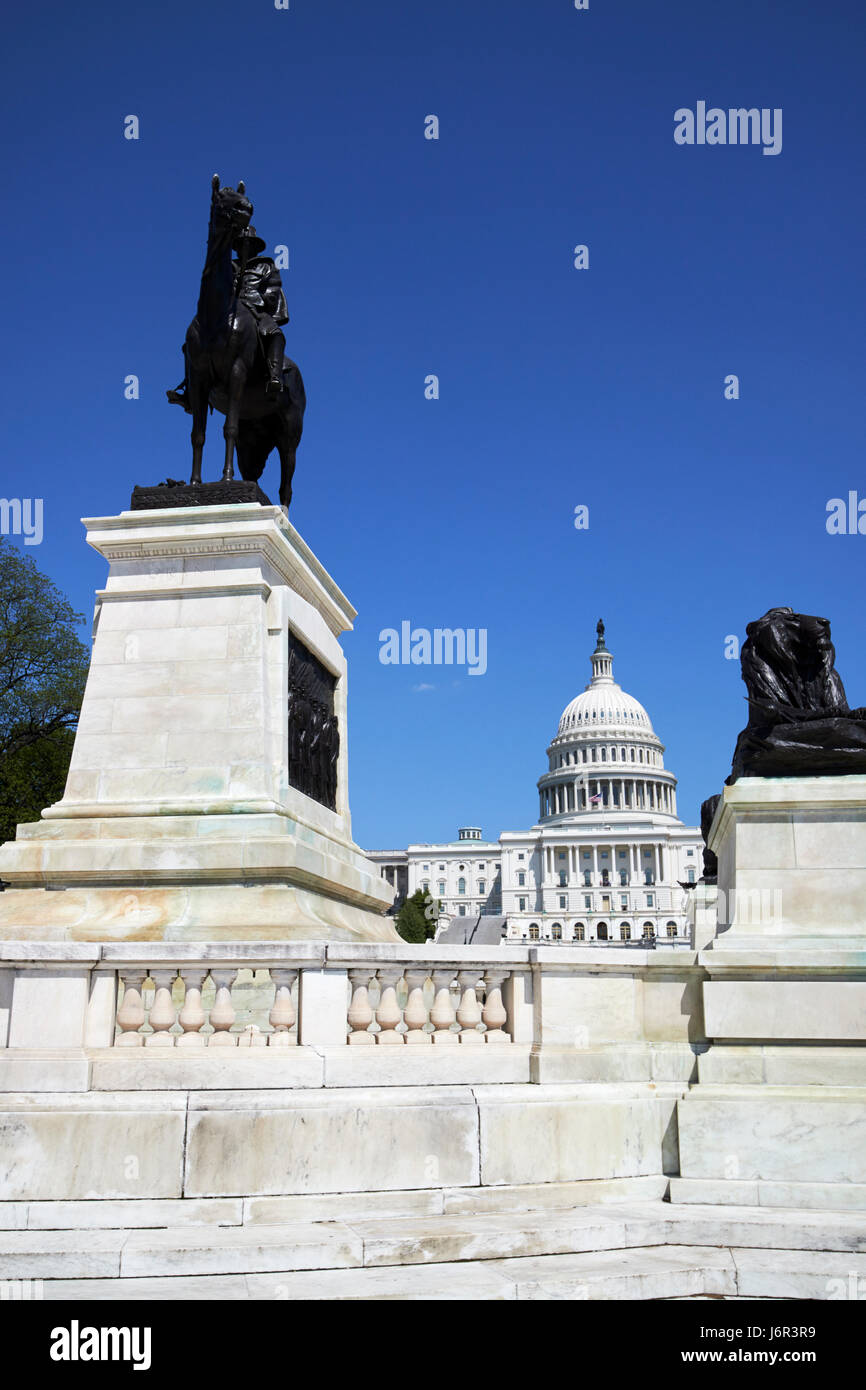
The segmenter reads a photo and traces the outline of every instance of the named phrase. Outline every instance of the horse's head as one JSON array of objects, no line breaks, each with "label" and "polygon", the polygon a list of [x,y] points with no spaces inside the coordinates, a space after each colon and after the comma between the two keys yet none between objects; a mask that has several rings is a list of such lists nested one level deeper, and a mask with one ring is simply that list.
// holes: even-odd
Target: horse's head
[{"label": "horse's head", "polygon": [[213,230],[232,239],[249,224],[253,213],[253,205],[246,196],[244,183],[240,181],[236,190],[229,186],[221,187],[218,175],[214,175],[212,182],[212,197],[211,222]]}]

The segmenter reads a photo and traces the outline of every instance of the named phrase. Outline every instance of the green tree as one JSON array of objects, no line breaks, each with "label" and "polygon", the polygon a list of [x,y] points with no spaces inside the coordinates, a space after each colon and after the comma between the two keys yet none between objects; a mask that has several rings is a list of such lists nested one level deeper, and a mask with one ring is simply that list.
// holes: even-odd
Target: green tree
[{"label": "green tree", "polygon": [[39,811],[61,794],[72,748],[72,733],[79,715],[88,665],[88,653],[77,633],[82,620],[56,586],[38,570],[33,560],[0,537],[0,838],[8,838],[19,821],[38,818]]},{"label": "green tree", "polygon": [[63,794],[75,735],[65,730],[61,730],[21,749],[0,760],[0,842],[15,838],[16,825],[38,820],[43,809],[60,799]]},{"label": "green tree", "polygon": [[432,898],[427,890],[420,888],[405,900],[395,917],[395,926],[398,933],[407,942],[419,944],[424,942],[435,934],[436,922],[441,904]]}]

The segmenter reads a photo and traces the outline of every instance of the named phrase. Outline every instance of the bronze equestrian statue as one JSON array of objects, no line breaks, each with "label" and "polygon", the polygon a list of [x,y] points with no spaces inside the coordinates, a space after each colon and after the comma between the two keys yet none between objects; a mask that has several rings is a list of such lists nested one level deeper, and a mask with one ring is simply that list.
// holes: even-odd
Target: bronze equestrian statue
[{"label": "bronze equestrian statue", "polygon": [[266,246],[250,224],[253,210],[243,185],[221,188],[218,175],[214,174],[207,248],[196,315],[188,327],[184,348],[186,374],[180,386],[167,392],[168,401],[181,405],[193,417],[191,487],[200,484],[208,407],[224,414],[225,461],[222,477],[225,482],[233,480],[235,450],[242,479],[257,482],[274,447],[281,460],[280,503],[287,511],[291,500],[297,447],[301,438],[306,400],[301,374],[296,364],[284,355],[285,340],[280,327],[289,319],[280,276],[273,259],[262,255]]}]

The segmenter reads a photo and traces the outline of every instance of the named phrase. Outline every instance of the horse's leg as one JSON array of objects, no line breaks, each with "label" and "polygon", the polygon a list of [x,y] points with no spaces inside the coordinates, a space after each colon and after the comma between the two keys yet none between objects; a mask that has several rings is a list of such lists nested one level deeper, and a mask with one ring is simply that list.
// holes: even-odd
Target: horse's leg
[{"label": "horse's leg", "polygon": [[228,398],[225,427],[223,431],[226,445],[223,481],[232,481],[234,474],[234,455],[238,434],[239,408],[247,377],[247,366],[243,358],[237,357],[233,362],[229,378]]},{"label": "horse's leg", "polygon": [[207,375],[191,370],[188,379],[188,389],[193,421],[191,436],[193,456],[190,483],[193,485],[201,483],[202,462],[203,448],[206,436],[206,423],[209,392],[209,383]]},{"label": "horse's leg", "polygon": [[279,493],[280,504],[287,513],[292,497],[292,483],[296,460],[296,454],[295,449],[288,440],[281,438],[278,445],[281,467],[281,477]]}]

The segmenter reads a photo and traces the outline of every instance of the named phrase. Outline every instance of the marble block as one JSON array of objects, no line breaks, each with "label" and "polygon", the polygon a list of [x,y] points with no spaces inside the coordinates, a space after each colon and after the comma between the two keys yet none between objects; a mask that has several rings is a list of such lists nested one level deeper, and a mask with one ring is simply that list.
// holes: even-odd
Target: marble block
[{"label": "marble block", "polygon": [[[88,543],[110,562],[106,586],[96,596],[91,664],[64,796],[34,824],[19,827],[16,840],[0,847],[0,877],[11,886],[0,897],[0,939],[144,940],[317,939],[398,941],[387,911],[394,893],[352,839],[348,796],[346,662],[338,638],[352,626],[356,612],[279,507],[248,504],[127,512],[86,522]],[[289,634],[293,634],[334,678],[334,708],[341,734],[334,810],[288,784]]]},{"label": "marble block", "polygon": [[798,778],[742,778],[725,788],[709,835],[709,845],[718,857],[718,926],[714,950],[737,949],[757,941],[777,945],[780,938],[812,939],[826,943],[834,941],[863,950],[866,937],[866,775]]}]

